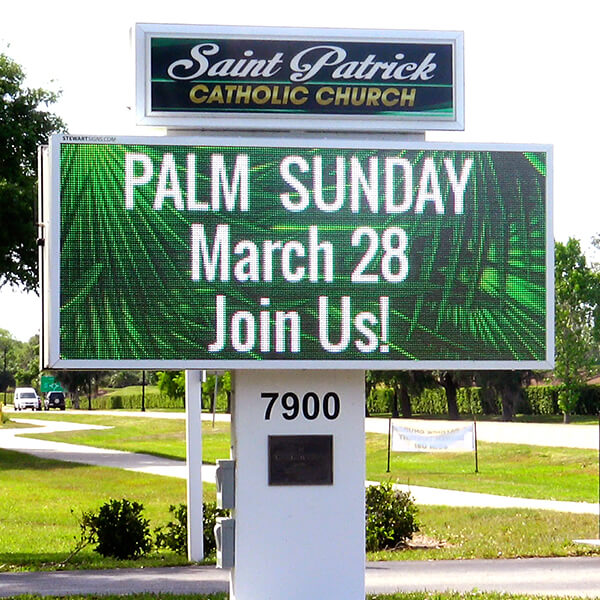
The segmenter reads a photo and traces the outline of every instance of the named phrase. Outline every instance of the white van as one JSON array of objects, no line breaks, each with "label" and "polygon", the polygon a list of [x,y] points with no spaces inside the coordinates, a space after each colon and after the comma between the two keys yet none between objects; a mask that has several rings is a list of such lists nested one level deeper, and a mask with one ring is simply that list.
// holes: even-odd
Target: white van
[{"label": "white van", "polygon": [[13,401],[15,410],[19,411],[30,407],[33,410],[41,410],[41,404],[39,396],[33,388],[29,387],[25,387],[23,388],[16,388],[14,394],[14,399]]}]

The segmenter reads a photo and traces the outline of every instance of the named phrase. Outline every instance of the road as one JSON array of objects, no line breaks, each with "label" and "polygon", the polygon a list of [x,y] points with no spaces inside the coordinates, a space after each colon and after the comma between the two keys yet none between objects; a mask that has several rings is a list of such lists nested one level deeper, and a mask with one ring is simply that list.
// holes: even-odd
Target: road
[{"label": "road", "polygon": [[[461,592],[480,591],[593,598],[600,598],[600,557],[565,558],[444,561],[406,561],[366,563],[366,592],[370,594],[389,594],[397,592],[430,591],[434,592],[451,591]],[[228,591],[228,572],[204,565],[187,567],[44,572],[0,573],[0,597],[15,596],[20,594],[53,595],[95,594],[100,595],[150,592],[155,593],[204,594]]]}]

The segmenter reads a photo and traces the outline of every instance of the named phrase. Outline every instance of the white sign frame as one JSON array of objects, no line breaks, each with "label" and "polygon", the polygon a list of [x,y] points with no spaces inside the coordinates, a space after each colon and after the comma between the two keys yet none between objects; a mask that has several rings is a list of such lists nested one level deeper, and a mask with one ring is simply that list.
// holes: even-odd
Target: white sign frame
[{"label": "white sign frame", "polygon": [[[204,369],[208,370],[253,369],[264,370],[287,369],[333,369],[352,370],[370,368],[381,370],[529,370],[550,369],[554,367],[554,245],[553,222],[553,146],[537,144],[478,144],[443,142],[415,142],[377,138],[329,138],[309,137],[291,140],[285,136],[270,137],[223,135],[219,136],[173,137],[82,135],[58,134],[51,137],[47,161],[43,161],[44,169],[40,180],[46,181],[40,214],[44,216],[43,276],[44,324],[41,343],[43,369],[88,369],[92,370],[111,369]],[[546,360],[403,360],[239,360],[235,359],[209,360],[159,360],[151,359],[99,360],[60,359],[60,147],[62,142],[76,143],[140,144],[149,145],[196,145],[217,146],[221,145],[314,148],[412,149],[466,151],[535,151],[547,153],[546,202]]]},{"label": "white sign frame", "polygon": [[[464,52],[463,33],[456,31],[428,31],[353,29],[273,27],[244,27],[137,23],[132,31],[135,61],[135,103],[137,124],[174,129],[271,131],[386,132],[403,132],[433,130],[465,130],[464,107]],[[187,38],[197,36],[214,36],[222,38],[238,38],[266,40],[296,40],[374,42],[395,42],[451,43],[453,47],[453,98],[455,110],[454,119],[435,116],[428,118],[423,117],[370,115],[303,115],[236,113],[184,112],[163,112],[151,110],[150,93],[150,41],[153,36],[162,37]]]}]

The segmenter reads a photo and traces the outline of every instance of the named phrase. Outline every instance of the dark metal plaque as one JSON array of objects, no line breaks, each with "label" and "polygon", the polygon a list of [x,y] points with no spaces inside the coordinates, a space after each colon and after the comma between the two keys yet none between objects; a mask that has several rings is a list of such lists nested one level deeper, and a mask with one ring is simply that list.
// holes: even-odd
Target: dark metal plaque
[{"label": "dark metal plaque", "polygon": [[333,485],[333,435],[276,435],[268,437],[269,485],[275,486],[290,485]]}]

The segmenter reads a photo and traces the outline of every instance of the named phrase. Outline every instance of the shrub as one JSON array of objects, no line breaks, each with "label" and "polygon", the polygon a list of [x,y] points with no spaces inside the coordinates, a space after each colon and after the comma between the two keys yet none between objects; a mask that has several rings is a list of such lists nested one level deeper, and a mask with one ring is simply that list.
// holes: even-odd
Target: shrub
[{"label": "shrub", "polygon": [[[183,555],[187,554],[187,504],[180,504],[176,506],[172,505],[169,508],[169,512],[173,514],[175,521],[169,521],[166,525],[155,530],[157,547],[162,548],[168,548],[173,551]],[[203,503],[203,539],[204,555],[207,557],[214,554],[216,550],[216,544],[214,534],[214,529],[217,517],[223,517],[228,516],[229,511],[217,508],[216,503],[212,502],[210,503]]]},{"label": "shrub", "polygon": [[366,492],[366,551],[374,551],[397,547],[405,543],[420,528],[416,519],[417,509],[409,493],[394,490],[392,484],[384,482],[376,486],[368,486]]},{"label": "shrub", "polygon": [[600,410],[600,386],[594,385],[586,385],[581,387],[579,401],[576,410],[577,414],[592,415],[598,414]]},{"label": "shrub", "polygon": [[366,400],[369,414],[379,414],[390,413],[392,410],[393,396],[394,393],[392,389],[379,385],[374,386]]},{"label": "shrub", "polygon": [[175,519],[174,521],[169,521],[166,525],[155,530],[156,540],[156,546],[159,548],[168,548],[175,552],[183,555],[187,555],[187,506],[183,504],[169,506],[169,512],[172,513]]},{"label": "shrub", "polygon": [[80,525],[82,530],[82,538],[86,537],[92,543],[96,543],[95,551],[105,557],[113,557],[119,559],[134,559],[144,555],[151,549],[152,543],[150,534],[149,521],[142,516],[143,505],[136,502],[130,502],[126,499],[118,500],[112,499],[100,507],[98,514],[91,512],[83,513]]},{"label": "shrub", "polygon": [[229,511],[217,507],[215,502],[203,503],[203,533],[204,555],[208,557],[216,552],[216,543],[214,533],[214,529],[217,517],[225,517],[229,515]]}]

